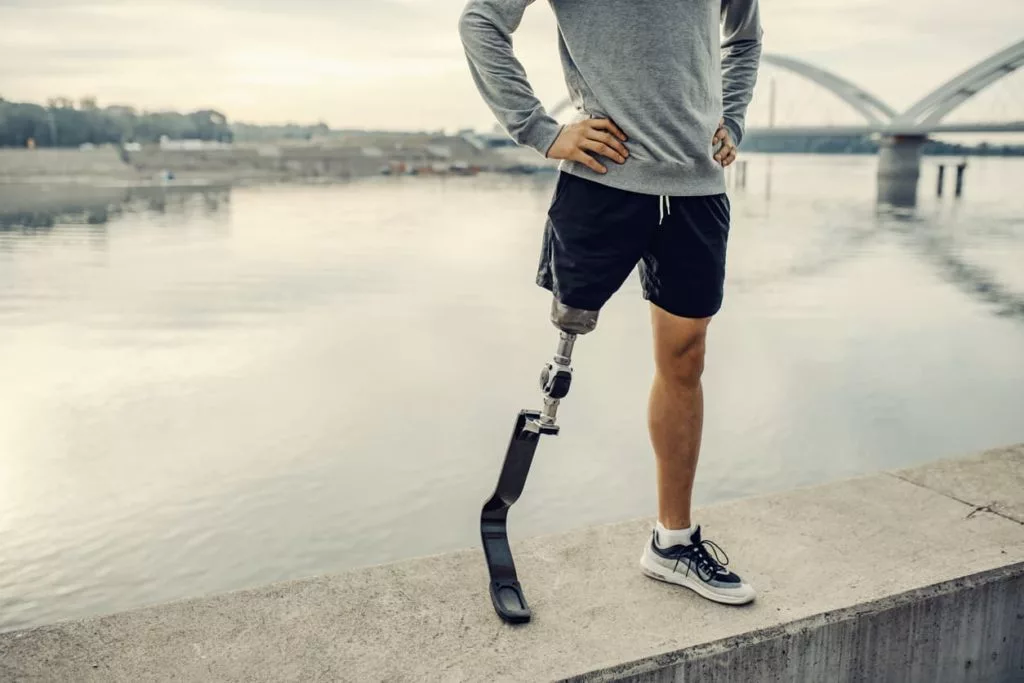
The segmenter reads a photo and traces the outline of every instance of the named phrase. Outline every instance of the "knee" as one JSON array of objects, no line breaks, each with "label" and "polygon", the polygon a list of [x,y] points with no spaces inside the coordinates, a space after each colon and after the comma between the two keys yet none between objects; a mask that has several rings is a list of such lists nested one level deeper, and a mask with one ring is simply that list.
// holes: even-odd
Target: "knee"
[{"label": "knee", "polygon": [[665,379],[676,385],[687,386],[695,386],[700,383],[704,368],[706,341],[706,330],[700,330],[687,335],[660,349],[656,357],[657,372]]}]

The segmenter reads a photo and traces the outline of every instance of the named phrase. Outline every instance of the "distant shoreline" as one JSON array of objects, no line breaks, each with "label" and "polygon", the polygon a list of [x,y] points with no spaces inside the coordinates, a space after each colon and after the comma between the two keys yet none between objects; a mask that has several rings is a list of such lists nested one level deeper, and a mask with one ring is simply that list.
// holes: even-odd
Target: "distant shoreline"
[{"label": "distant shoreline", "polygon": [[324,185],[345,183],[389,175],[428,176],[469,176],[481,173],[523,174],[553,171],[556,164],[528,150],[479,148],[462,138],[449,138],[381,135],[357,145],[334,144],[225,145],[184,149],[173,145],[140,147],[128,150],[114,145],[76,149],[45,148],[33,149],[0,149],[0,229],[46,229],[64,221],[100,225],[138,200],[161,208],[169,198],[194,193],[218,193],[236,187],[283,185]]},{"label": "distant shoreline", "polygon": [[292,182],[336,182],[380,175],[472,175],[485,172],[526,173],[552,169],[556,164],[529,150],[507,147],[495,148],[469,135],[456,136],[382,133],[350,139],[231,144],[200,141],[167,141],[158,145],[84,145],[80,148],[0,148],[0,183],[73,183],[108,184],[118,186],[232,184]]}]

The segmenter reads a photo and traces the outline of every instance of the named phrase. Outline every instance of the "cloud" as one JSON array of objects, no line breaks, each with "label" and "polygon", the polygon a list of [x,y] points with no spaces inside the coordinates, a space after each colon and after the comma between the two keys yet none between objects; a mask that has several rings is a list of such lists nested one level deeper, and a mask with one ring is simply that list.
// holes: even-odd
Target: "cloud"
[{"label": "cloud", "polygon": [[[490,125],[490,115],[472,86],[455,27],[463,0],[0,0],[0,96],[41,101],[52,95],[97,95],[102,102],[129,102],[144,108],[220,108],[236,119],[263,121],[327,121],[336,126],[427,128]],[[940,0],[773,0],[761,3],[768,49],[805,58],[841,73],[898,106],[905,105],[945,79],[1015,39],[1024,20],[1024,4],[1017,0],[990,0],[981,12],[978,5]],[[529,7],[514,44],[541,99],[552,104],[564,98],[565,88],[556,49],[556,25],[549,5],[539,0]]]}]

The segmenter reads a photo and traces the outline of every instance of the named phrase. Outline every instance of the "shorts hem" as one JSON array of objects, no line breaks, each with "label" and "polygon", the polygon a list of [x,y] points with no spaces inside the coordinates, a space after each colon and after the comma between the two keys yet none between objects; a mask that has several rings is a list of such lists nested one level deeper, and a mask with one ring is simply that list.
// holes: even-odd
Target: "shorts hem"
[{"label": "shorts hem", "polygon": [[643,298],[655,306],[674,316],[689,319],[704,319],[713,317],[721,311],[724,302],[719,302],[715,305],[703,307],[678,305],[665,301],[663,297],[650,296],[644,292]]},{"label": "shorts hem", "polygon": [[593,300],[579,299],[572,296],[563,295],[562,293],[556,292],[551,281],[540,275],[535,280],[536,285],[545,290],[551,293],[554,298],[562,305],[572,308],[587,311],[600,311],[610,298],[610,296],[598,304]]}]

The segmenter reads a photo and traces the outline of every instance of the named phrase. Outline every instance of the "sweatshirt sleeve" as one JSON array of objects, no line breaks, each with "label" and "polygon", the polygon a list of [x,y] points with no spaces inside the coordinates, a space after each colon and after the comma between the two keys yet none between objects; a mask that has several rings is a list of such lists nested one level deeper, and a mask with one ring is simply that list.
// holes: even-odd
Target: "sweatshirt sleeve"
[{"label": "sweatshirt sleeve", "polygon": [[518,27],[526,8],[534,0],[469,0],[460,18],[459,31],[473,79],[482,96],[502,127],[518,144],[528,146],[545,156],[561,130],[561,126],[546,112],[530,86],[523,66],[513,53],[512,34]]},{"label": "sweatshirt sleeve", "polygon": [[762,30],[759,17],[758,0],[722,0],[721,10],[722,30],[722,53],[723,117],[735,144],[739,144],[744,132],[746,111],[751,100],[756,82],[762,47]]}]

